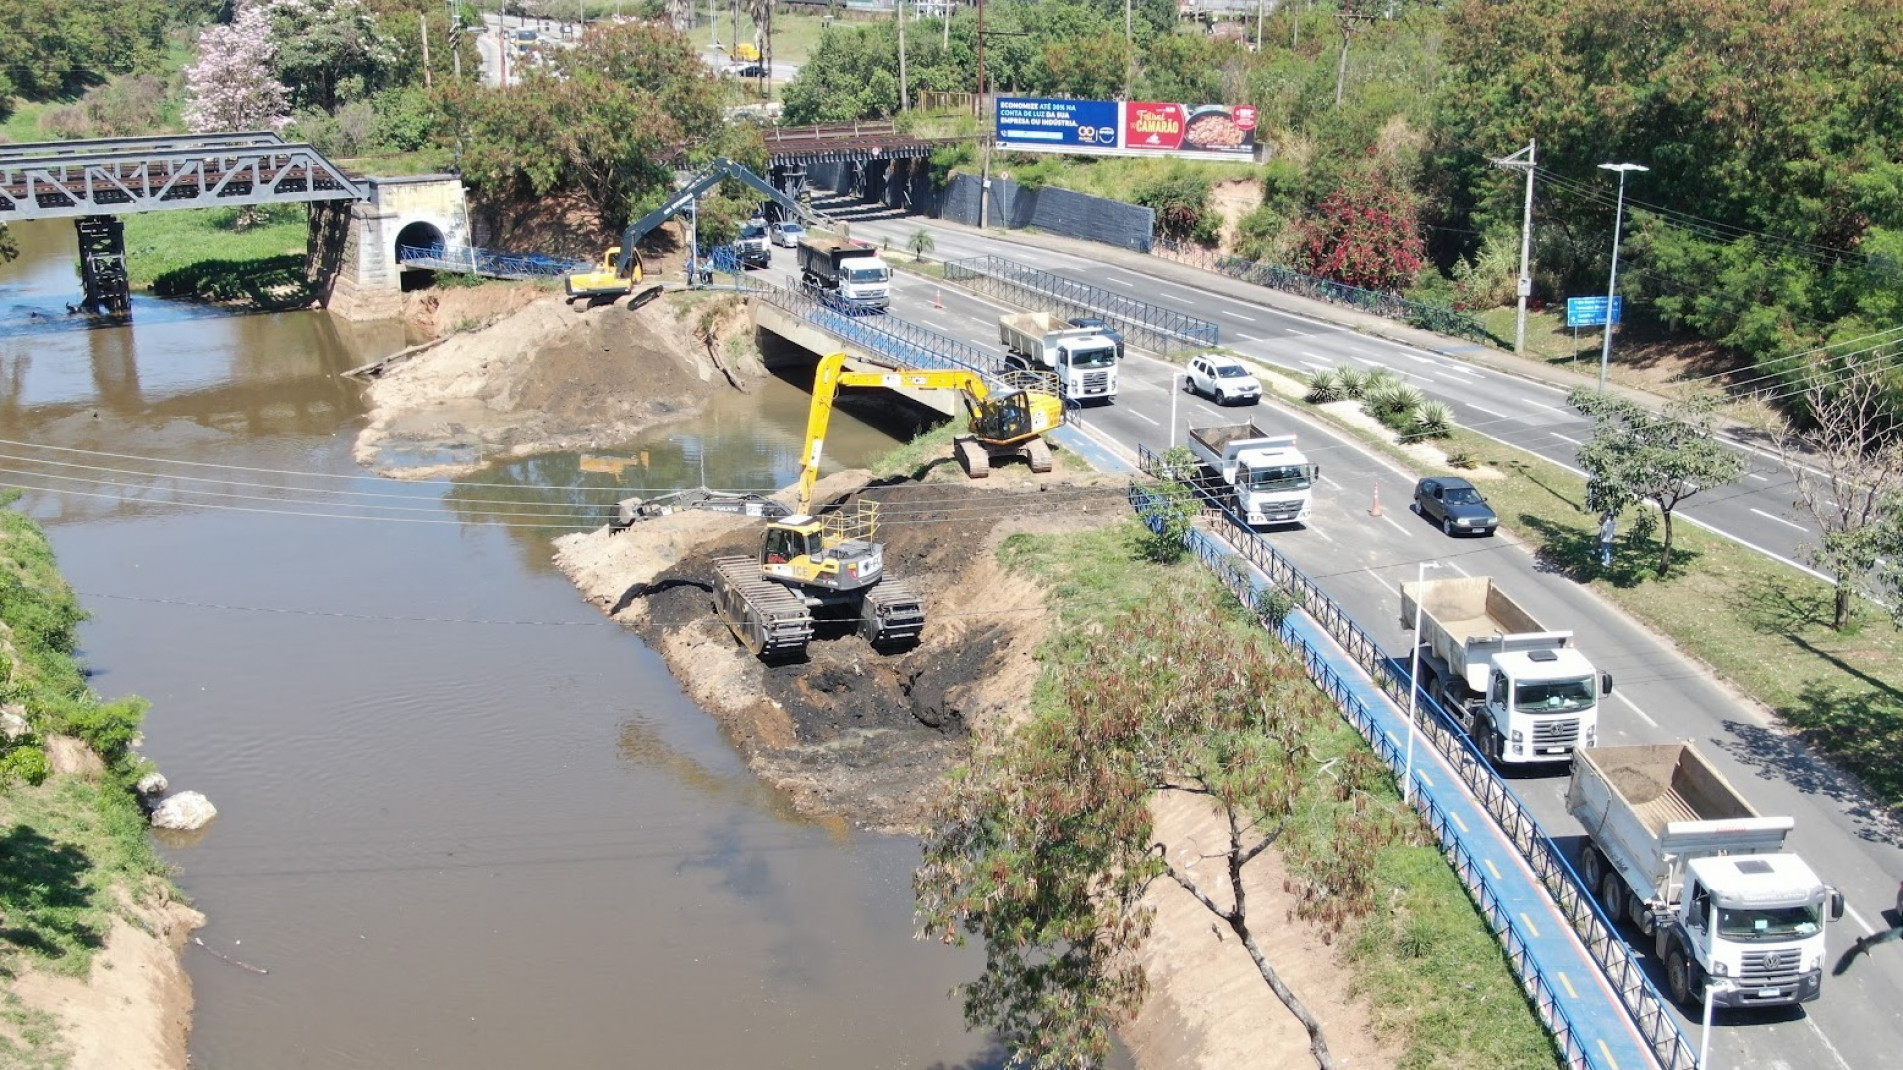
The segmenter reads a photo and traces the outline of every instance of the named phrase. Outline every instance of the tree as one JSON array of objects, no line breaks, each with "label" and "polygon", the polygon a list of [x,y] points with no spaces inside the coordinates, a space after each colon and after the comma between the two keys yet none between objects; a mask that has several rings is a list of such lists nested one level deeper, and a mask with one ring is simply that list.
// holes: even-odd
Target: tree
[{"label": "tree", "polygon": [[5,223],[0,221],[0,264],[9,262],[17,258],[19,254],[18,244]]},{"label": "tree", "polygon": [[1592,512],[1617,511],[1634,502],[1651,502],[1659,508],[1662,522],[1662,545],[1655,574],[1662,578],[1668,571],[1672,555],[1674,510],[1701,491],[1734,483],[1744,474],[1744,462],[1738,452],[1718,442],[1714,432],[1716,399],[1701,395],[1656,411],[1626,400],[1578,387],[1569,397],[1569,403],[1596,422],[1591,439],[1577,451],[1578,465],[1588,473],[1587,506]]},{"label": "tree", "polygon": [[[930,821],[916,883],[922,937],[957,943],[974,934],[985,942],[986,969],[963,993],[967,1022],[996,1031],[1020,1065],[1050,1069],[1101,1065],[1112,1026],[1140,1007],[1148,984],[1136,953],[1148,936],[1152,912],[1141,904],[1152,882],[1164,878],[1183,888],[1241,941],[1268,987],[1307,1030],[1317,1066],[1333,1067],[1323,1028],[1262,952],[1243,877],[1250,864],[1278,843],[1297,877],[1302,914],[1335,927],[1372,906],[1372,858],[1398,828],[1365,794],[1385,773],[1365,750],[1329,763],[1310,744],[1317,733],[1340,724],[1295,657],[1254,626],[1242,630],[1174,595],[1143,606],[1075,638],[1056,690],[1057,702],[1009,738],[982,744]],[[1222,844],[1205,857],[1171,855],[1155,836],[1152,801],[1163,796],[1203,800],[1223,827]],[[1324,845],[1284,834],[1315,802],[1327,784],[1348,825]],[[1220,863],[1223,885],[1206,887],[1194,874],[1199,860]]]},{"label": "tree", "polygon": [[1804,406],[1813,425],[1808,432],[1788,431],[1780,440],[1780,458],[1793,480],[1797,503],[1813,518],[1822,533],[1819,544],[1808,548],[1810,562],[1834,576],[1835,591],[1833,627],[1840,632],[1849,626],[1854,596],[1886,555],[1883,534],[1890,503],[1903,493],[1903,442],[1897,439],[1895,418],[1884,406],[1887,392],[1878,360],[1842,370],[1833,375],[1816,369],[1804,395]]},{"label": "tree", "polygon": [[208,27],[200,37],[197,49],[198,61],[184,70],[188,100],[183,117],[194,132],[205,133],[280,129],[289,122],[287,88],[273,77],[270,69],[274,52],[268,15],[260,5],[243,5],[232,25]]},{"label": "tree", "polygon": [[908,240],[907,245],[913,253],[916,261],[922,261],[926,255],[935,249],[935,241],[932,235],[927,229],[920,226]]},{"label": "tree", "polygon": [[342,103],[366,98],[380,85],[397,58],[393,45],[379,33],[374,15],[358,0],[271,0],[268,8],[277,50],[273,69],[292,91],[294,102],[301,107],[315,107],[333,114]]},{"label": "tree", "polygon": [[1150,494],[1141,514],[1147,529],[1143,541],[1143,554],[1151,561],[1166,564],[1180,560],[1186,552],[1186,539],[1200,510],[1196,487],[1202,478],[1202,467],[1189,449],[1183,446],[1172,446],[1161,455],[1156,482],[1149,488]]},{"label": "tree", "polygon": [[1347,176],[1318,206],[1305,225],[1298,246],[1298,266],[1315,275],[1365,289],[1388,291],[1406,290],[1423,266],[1425,253],[1415,197],[1377,168]]}]

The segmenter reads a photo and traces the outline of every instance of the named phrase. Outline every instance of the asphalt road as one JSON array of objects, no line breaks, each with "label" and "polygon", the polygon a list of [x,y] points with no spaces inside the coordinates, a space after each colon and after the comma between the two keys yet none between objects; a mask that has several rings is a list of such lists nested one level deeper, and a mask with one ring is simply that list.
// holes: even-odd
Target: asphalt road
[{"label": "asphalt road", "polygon": [[[1397,656],[1406,657],[1408,638],[1399,623],[1399,585],[1430,559],[1459,574],[1492,576],[1547,626],[1575,630],[1582,650],[1617,682],[1602,711],[1601,739],[1609,745],[1694,740],[1763,813],[1795,817],[1791,846],[1846,895],[1851,911],[1830,929],[1830,961],[1855,938],[1886,926],[1903,868],[1903,835],[1856,798],[1850,788],[1696,666],[1584,588],[1540,569],[1526,549],[1509,538],[1451,539],[1407,510],[1414,476],[1284,403],[1225,410],[1175,389],[1178,367],[1134,352],[1122,368],[1122,393],[1114,405],[1085,411],[1082,422],[1094,433],[1131,451],[1136,443],[1164,446],[1169,426],[1254,421],[1272,430],[1293,429],[1321,472],[1312,524],[1271,538]],[[1158,277],[933,226],[936,259],[993,252],[1217,320],[1226,344],[1248,357],[1289,367],[1385,364],[1456,407],[1465,422],[1565,463],[1586,426],[1557,390]],[[1903,943],[1881,945],[1844,977],[1826,977],[1824,997],[1798,1010],[1721,1013],[1710,1065],[1795,1070],[1860,1070],[1897,1064],[1903,1043]],[[898,275],[892,313],[999,354],[995,324],[998,314],[1018,309],[916,276]],[[1554,771],[1508,781],[1572,858],[1583,841],[1563,805],[1566,777]],[[1707,504],[1710,523],[1737,524],[1757,508],[1786,524],[1776,488],[1789,480],[1775,465],[1759,462],[1755,479]],[[902,246],[920,220],[854,224],[854,234]],[[1796,541],[1739,524],[1743,536],[1788,556]],[[1700,1022],[1681,1016],[1681,1024],[1696,1042]],[[1385,515],[1369,515],[1377,486]],[[1650,942],[1629,934],[1647,960]],[[1662,972],[1653,964],[1654,983],[1664,989]]]},{"label": "asphalt road", "polygon": [[[1342,366],[1387,367],[1431,397],[1452,406],[1460,425],[1574,469],[1576,448],[1590,437],[1591,423],[1566,403],[1564,390],[1432,352],[1357,333],[1346,328],[1274,309],[1252,298],[1261,288],[1203,272],[1208,284],[1199,290],[1178,277],[1193,270],[1165,264],[1154,274],[994,238],[916,218],[854,223],[854,235],[901,247],[921,225],[934,236],[934,260],[994,254],[1219,324],[1222,345],[1251,359],[1303,373]],[[1689,519],[1793,565],[1804,567],[1802,546],[1818,539],[1814,522],[1794,506],[1793,480],[1775,456],[1753,445],[1737,443],[1748,463],[1747,473],[1738,483],[1701,492],[1676,512],[1680,518]]]}]

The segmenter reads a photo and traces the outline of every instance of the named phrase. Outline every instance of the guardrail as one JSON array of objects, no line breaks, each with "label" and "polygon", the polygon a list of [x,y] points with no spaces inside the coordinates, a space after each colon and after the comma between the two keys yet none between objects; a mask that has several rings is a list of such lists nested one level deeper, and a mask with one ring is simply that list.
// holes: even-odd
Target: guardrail
[{"label": "guardrail", "polygon": [[889,359],[898,367],[971,370],[994,380],[1009,370],[1001,358],[981,349],[900,318],[887,315],[869,316],[834,299],[822,298],[793,286],[779,287],[753,280],[761,299],[803,319],[838,338],[862,346],[873,355]]},{"label": "guardrail", "polygon": [[589,261],[536,254],[523,254],[489,250],[467,246],[397,246],[397,257],[402,266],[461,272],[495,278],[520,279],[555,277],[587,270],[593,265]]},{"label": "guardrail", "polygon": [[1352,307],[1430,331],[1489,343],[1495,339],[1475,316],[1452,308],[1415,301],[1393,293],[1370,290],[1301,273],[1292,269],[1218,252],[1199,245],[1158,238],[1153,242],[1150,254],[1288,293]]},{"label": "guardrail", "polygon": [[1070,316],[1097,316],[1117,326],[1130,341],[1158,352],[1211,348],[1219,344],[1218,324],[997,256],[988,255],[945,262],[946,280],[975,282],[980,289],[1014,302]]},{"label": "guardrail", "polygon": [[[1431,695],[1423,689],[1416,694],[1417,708],[1425,712],[1418,727],[1423,739],[1443,754],[1475,797],[1519,851],[1602,971],[1664,1070],[1696,1070],[1696,1050],[1679,1029],[1668,1006],[1597,901],[1521,799],[1497,778],[1471,738]],[[1203,517],[1237,552],[1275,585],[1290,593],[1308,614],[1400,706],[1408,704],[1409,683],[1406,674],[1363,627],[1309,577],[1201,486]],[[1146,445],[1138,444],[1139,469],[1155,478],[1177,478],[1182,475]],[[1221,550],[1222,566],[1213,568],[1228,586],[1249,582]],[[1524,938],[1508,917],[1508,953],[1524,956]],[[1282,637],[1313,661],[1305,643],[1285,627]],[[1542,1012],[1553,996],[1547,991],[1533,995]],[[1140,506],[1149,492],[1133,487],[1132,502]],[[1476,899],[1494,916],[1485,899],[1494,893],[1475,890]],[[1461,873],[1464,881],[1485,880],[1478,873]],[[1544,975],[1528,960],[1533,975],[1545,986]],[[1253,585],[1242,597],[1245,605],[1253,605]],[[1378,752],[1391,745],[1372,740]],[[1195,538],[1211,542],[1202,532],[1191,532]],[[1365,709],[1351,715],[1366,722]],[[1369,734],[1366,723],[1356,723],[1365,736]]]}]

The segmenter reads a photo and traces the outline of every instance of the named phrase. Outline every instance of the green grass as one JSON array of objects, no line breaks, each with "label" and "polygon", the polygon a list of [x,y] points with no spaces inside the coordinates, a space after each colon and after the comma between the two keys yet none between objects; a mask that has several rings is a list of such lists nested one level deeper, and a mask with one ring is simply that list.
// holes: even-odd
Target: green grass
[{"label": "green grass", "polygon": [[[1654,576],[1659,540],[1635,538],[1632,509],[1621,519],[1619,548],[1610,569],[1597,564],[1597,517],[1584,509],[1585,480],[1553,464],[1462,429],[1438,445],[1450,454],[1466,452],[1506,478],[1475,480],[1508,529],[1529,542],[1546,568],[1590,587],[1709,667],[1740,691],[1773,710],[1780,719],[1892,806],[1903,805],[1903,764],[1894,759],[1903,746],[1903,634],[1883,609],[1859,600],[1852,628],[1841,634],[1831,629],[1832,586],[1681,519],[1675,523],[1673,566],[1666,580]],[[1740,759],[1776,774],[1801,771],[1804,761],[1778,733],[1758,727],[1743,711],[1735,717]],[[1312,407],[1309,412],[1368,442],[1421,474],[1472,474],[1429,465]],[[1733,487],[1708,490],[1709,497],[1731,493]]]},{"label": "green grass", "polygon": [[[1432,846],[1398,843],[1379,851],[1376,862],[1375,912],[1350,925],[1341,948],[1353,991],[1374,1006],[1374,1026],[1382,1041],[1406,1052],[1401,1065],[1413,1069],[1466,1067],[1555,1067],[1559,1061],[1548,1035],[1529,1007],[1488,927],[1444,858]],[[1192,600],[1239,623],[1251,616],[1192,559],[1167,566],[1144,558],[1145,530],[1133,520],[1077,535],[1010,535],[998,553],[1006,566],[1039,579],[1049,588],[1058,623],[1041,655],[1047,663],[1033,700],[1043,705],[1056,700],[1056,676],[1064,670],[1063,657],[1079,648],[1064,636],[1099,627],[1118,615],[1167,592],[1192,591]],[[1302,804],[1308,819],[1290,831],[1313,845],[1330,842],[1343,806],[1331,790],[1316,789]],[[1305,741],[1322,755],[1370,754],[1363,742],[1344,720]],[[1377,806],[1400,807],[1398,791],[1390,780]],[[1246,641],[1272,643],[1266,632],[1254,629]],[[1282,919],[1256,919],[1259,926],[1279,924]],[[1276,999],[1264,986],[1265,1008]]]},{"label": "green grass", "polygon": [[[7,508],[0,511],[0,625],[10,649],[5,673],[0,675],[0,702],[19,705],[32,732],[24,741],[0,746],[0,771],[20,774],[0,777],[0,1066],[45,1067],[64,1066],[66,1050],[52,1019],[24,1008],[9,984],[26,967],[85,978],[116,917],[124,915],[121,892],[141,902],[168,871],[153,849],[144,814],[128,785],[149,765],[127,747],[145,707],[141,699],[103,703],[87,687],[77,657],[77,626],[84,616],[61,576],[43,531],[31,518]],[[54,733],[77,735],[89,743],[108,767],[96,782],[72,775],[45,775],[43,760],[24,765],[21,758],[40,758],[43,739]]]},{"label": "green grass", "polygon": [[1113,157],[1070,157],[1055,155],[998,153],[993,156],[991,166],[994,177],[1006,177],[1032,187],[1049,185],[1115,200],[1129,201],[1132,190],[1166,173],[1184,173],[1217,182],[1260,178],[1261,169],[1252,163]]},{"label": "green grass", "polygon": [[304,277],[307,236],[306,210],[300,205],[262,209],[263,222],[239,229],[240,209],[142,213],[125,216],[128,266],[133,286],[167,296],[252,304],[261,307],[304,307],[312,298]]}]

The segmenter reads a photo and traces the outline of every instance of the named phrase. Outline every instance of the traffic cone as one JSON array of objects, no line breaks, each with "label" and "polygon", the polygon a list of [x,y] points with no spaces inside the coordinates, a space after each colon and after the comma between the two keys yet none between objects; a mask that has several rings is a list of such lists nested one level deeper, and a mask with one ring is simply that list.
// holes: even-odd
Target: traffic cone
[{"label": "traffic cone", "polygon": [[1379,487],[1377,483],[1374,488],[1372,504],[1370,511],[1370,516],[1379,517],[1383,516],[1383,512],[1379,492]]},{"label": "traffic cone", "polygon": [[934,308],[941,310],[944,308],[942,297],[942,288],[935,290]]}]

